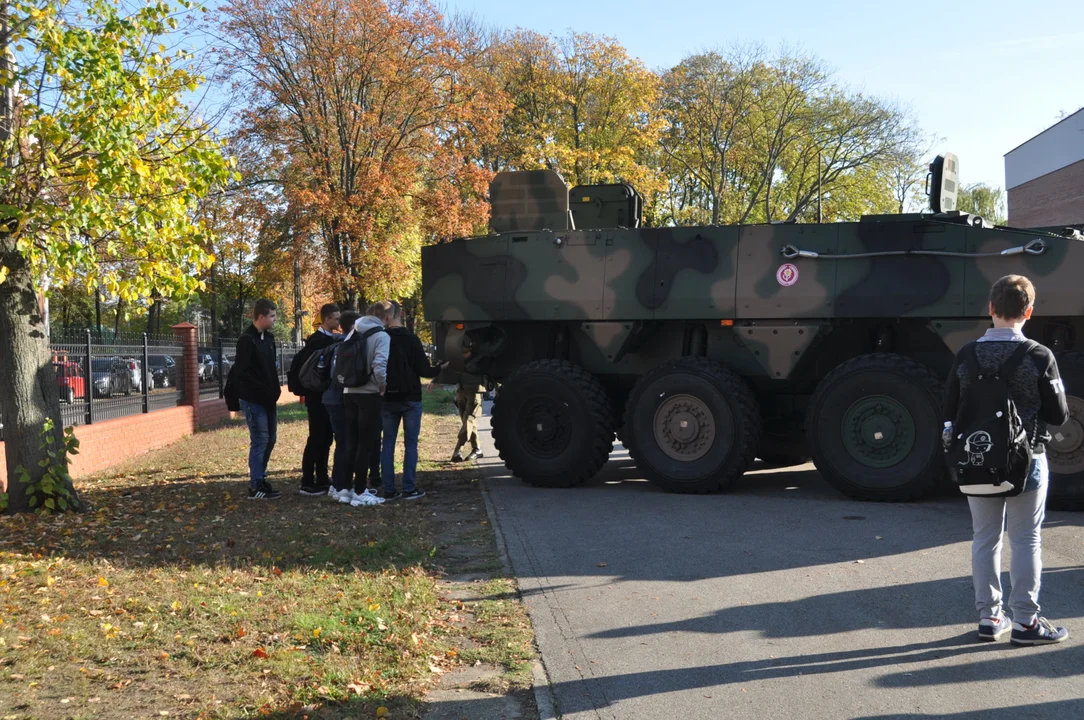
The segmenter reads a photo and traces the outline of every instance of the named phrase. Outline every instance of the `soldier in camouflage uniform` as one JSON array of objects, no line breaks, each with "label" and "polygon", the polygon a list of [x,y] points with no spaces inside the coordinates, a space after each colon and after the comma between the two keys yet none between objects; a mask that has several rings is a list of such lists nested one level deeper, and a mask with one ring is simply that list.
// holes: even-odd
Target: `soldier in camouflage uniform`
[{"label": "soldier in camouflage uniform", "polygon": [[[477,420],[482,414],[482,394],[487,389],[477,379],[464,375],[457,387],[455,398],[455,402],[461,422],[457,445],[452,457],[452,462],[470,461],[482,456],[477,437]],[[471,447],[471,451],[465,459],[462,455],[462,449],[469,443]]]}]

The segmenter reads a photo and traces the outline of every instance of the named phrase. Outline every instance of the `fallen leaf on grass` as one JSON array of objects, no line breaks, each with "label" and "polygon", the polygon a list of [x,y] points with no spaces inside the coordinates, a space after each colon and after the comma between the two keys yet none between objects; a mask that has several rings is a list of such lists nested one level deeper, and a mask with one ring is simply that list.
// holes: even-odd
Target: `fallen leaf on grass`
[{"label": "fallen leaf on grass", "polygon": [[103,577],[99,577],[98,581],[98,585],[103,587],[107,587],[109,586],[109,582]]},{"label": "fallen leaf on grass", "polygon": [[269,657],[269,654],[262,648],[258,648],[252,652],[252,656],[258,658],[265,659]]}]

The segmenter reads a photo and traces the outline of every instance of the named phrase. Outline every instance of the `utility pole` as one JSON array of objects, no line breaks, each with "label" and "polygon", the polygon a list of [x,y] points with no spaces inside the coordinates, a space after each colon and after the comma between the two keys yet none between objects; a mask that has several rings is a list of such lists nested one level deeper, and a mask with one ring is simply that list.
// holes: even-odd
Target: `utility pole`
[{"label": "utility pole", "polygon": [[822,168],[821,149],[818,147],[817,158],[817,171],[818,175],[817,182],[817,220],[818,224],[823,223],[822,214]]},{"label": "utility pole", "polygon": [[295,254],[294,260],[293,277],[294,319],[294,343],[295,347],[299,345],[303,336],[302,331],[303,314],[302,307],[301,270],[300,256]]}]

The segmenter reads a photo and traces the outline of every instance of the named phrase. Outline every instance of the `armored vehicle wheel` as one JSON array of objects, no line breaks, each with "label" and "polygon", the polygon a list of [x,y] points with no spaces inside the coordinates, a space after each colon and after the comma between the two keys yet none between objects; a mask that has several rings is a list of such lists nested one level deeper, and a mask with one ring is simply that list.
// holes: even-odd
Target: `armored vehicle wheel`
[{"label": "armored vehicle wheel", "polygon": [[1050,480],[1049,492],[1052,497],[1069,498],[1084,498],[1084,353],[1070,352],[1057,355],[1058,368],[1063,382],[1070,414],[1068,421],[1062,426],[1047,428],[1052,437],[1047,446]]},{"label": "armored vehicle wheel", "polygon": [[542,487],[570,487],[581,483],[596,474],[607,460],[613,448],[614,422],[607,394],[597,379],[582,368],[566,361],[542,360],[527,364],[514,373],[502,384],[491,411],[494,443],[507,468],[515,475],[529,484]]},{"label": "armored vehicle wheel", "polygon": [[670,492],[691,493],[712,492],[726,487],[743,474],[754,458],[761,431],[761,417],[756,400],[746,382],[739,376],[715,361],[697,357],[677,360],[663,364],[641,377],[633,389],[626,409],[625,430],[631,443],[630,453],[647,479]]},{"label": "armored vehicle wheel", "polygon": [[858,499],[880,501],[904,501],[916,499],[931,491],[946,471],[940,445],[942,383],[929,368],[900,355],[880,353],[855,358],[838,366],[821,381],[811,399],[807,416],[808,432],[816,466],[824,478],[839,491]]}]

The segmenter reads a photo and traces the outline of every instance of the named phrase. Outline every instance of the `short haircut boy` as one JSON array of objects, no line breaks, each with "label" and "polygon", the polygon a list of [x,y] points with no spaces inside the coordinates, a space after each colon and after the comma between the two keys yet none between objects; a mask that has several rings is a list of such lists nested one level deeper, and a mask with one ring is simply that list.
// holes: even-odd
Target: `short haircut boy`
[{"label": "short haircut boy", "polygon": [[370,305],[367,312],[368,315],[376,317],[379,319],[383,320],[391,315],[392,304],[388,301],[378,301]]},{"label": "short haircut boy", "polygon": [[1028,309],[1033,307],[1036,296],[1035,288],[1029,279],[1020,275],[1006,275],[995,282],[991,288],[990,295],[990,302],[994,314],[1005,320],[1013,320],[1023,318]]},{"label": "short haircut boy", "polygon": [[321,322],[325,322],[336,313],[341,311],[338,305],[334,303],[323,304],[320,311]]},{"label": "short haircut boy", "polygon": [[340,317],[340,325],[345,332],[348,328],[353,328],[356,322],[361,316],[361,314],[353,310],[345,310]]},{"label": "short haircut boy", "polygon": [[257,318],[270,315],[273,312],[277,311],[276,305],[271,300],[264,298],[257,300],[254,306],[254,317]]}]

